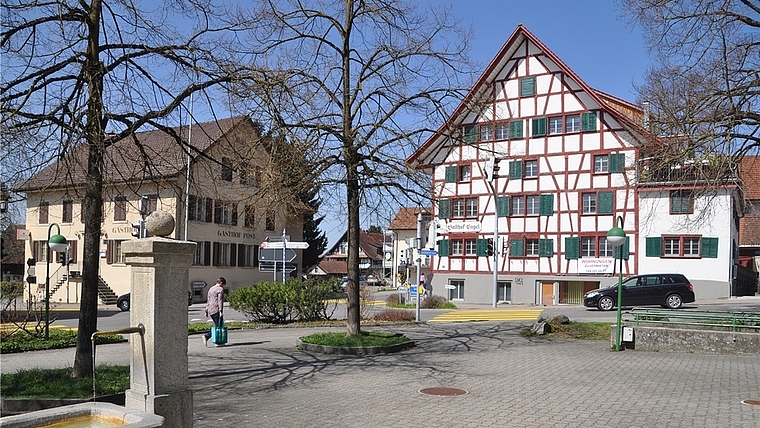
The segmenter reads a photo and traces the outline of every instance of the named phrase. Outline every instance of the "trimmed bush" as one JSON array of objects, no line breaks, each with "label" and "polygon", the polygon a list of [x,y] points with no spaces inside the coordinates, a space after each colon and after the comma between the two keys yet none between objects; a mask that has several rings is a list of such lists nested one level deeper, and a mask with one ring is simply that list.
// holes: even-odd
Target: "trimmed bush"
[{"label": "trimmed bush", "polygon": [[456,306],[445,298],[441,296],[437,295],[429,295],[420,303],[420,307],[424,309],[456,309]]},{"label": "trimmed bush", "polygon": [[373,319],[377,321],[402,322],[403,321],[415,321],[415,315],[412,311],[399,309],[386,309],[381,312],[373,316]]},{"label": "trimmed bush", "polygon": [[250,320],[256,322],[282,324],[297,321],[310,321],[330,319],[337,307],[337,302],[328,300],[342,289],[337,279],[327,281],[312,279],[302,281],[290,278],[286,280],[285,284],[278,282],[260,282],[250,286],[241,287],[231,292],[228,299],[231,308],[241,312]]}]

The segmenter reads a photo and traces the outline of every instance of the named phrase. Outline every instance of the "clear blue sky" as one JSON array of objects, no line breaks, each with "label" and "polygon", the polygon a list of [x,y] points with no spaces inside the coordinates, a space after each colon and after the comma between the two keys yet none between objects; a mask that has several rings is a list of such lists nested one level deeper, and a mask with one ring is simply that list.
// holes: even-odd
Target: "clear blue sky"
[{"label": "clear blue sky", "polygon": [[[485,67],[497,53],[520,22],[553,52],[584,81],[593,88],[634,103],[636,99],[634,85],[641,84],[650,62],[640,30],[629,25],[612,0],[442,0],[438,2],[432,0],[431,3],[450,4],[454,13],[460,17],[462,26],[472,26],[474,34],[471,57]],[[328,235],[329,247],[337,241],[345,230],[346,222],[332,220],[337,217],[329,214],[319,227]],[[370,227],[362,218],[362,228]]]}]

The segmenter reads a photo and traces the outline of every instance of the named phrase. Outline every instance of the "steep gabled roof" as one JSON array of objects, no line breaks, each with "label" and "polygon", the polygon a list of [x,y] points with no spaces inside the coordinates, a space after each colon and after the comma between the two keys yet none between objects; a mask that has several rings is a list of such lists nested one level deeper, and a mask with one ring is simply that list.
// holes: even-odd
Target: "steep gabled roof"
[{"label": "steep gabled roof", "polygon": [[388,230],[417,230],[417,214],[424,211],[433,212],[432,208],[410,207],[401,207],[396,214],[394,218],[390,223]]},{"label": "steep gabled roof", "polygon": [[[115,142],[107,148],[104,158],[104,182],[111,183],[160,178],[168,178],[176,175],[187,166],[187,152],[185,147],[181,147],[174,137],[163,131],[152,130],[137,133]],[[74,147],[60,159],[44,168],[21,185],[17,190],[24,191],[82,185],[86,181],[88,149],[85,142]],[[251,119],[245,115],[192,125],[192,139],[191,144],[199,153],[205,153],[216,142],[235,128],[246,123],[252,125]],[[174,132],[184,138],[188,137],[188,126],[172,128]]]},{"label": "steep gabled roof", "polygon": [[418,168],[425,169],[432,165],[440,164],[451,149],[460,143],[449,138],[450,131],[472,119],[473,107],[482,103],[482,99],[491,99],[493,83],[498,78],[502,78],[506,66],[521,46],[527,41],[533,44],[587,95],[589,99],[631,131],[635,139],[644,136],[641,140],[657,140],[642,127],[643,112],[641,108],[590,87],[559,58],[520,23],[461,102],[443,125],[417,150],[407,158],[407,162]]},{"label": "steep gabled roof", "polygon": [[[360,231],[359,242],[360,249],[367,257],[376,261],[382,260],[383,256],[384,234],[380,233],[369,233],[364,231]],[[347,254],[339,253],[337,251],[341,245],[347,240],[347,231],[341,237],[325,254],[324,259],[339,259],[347,257]]]}]

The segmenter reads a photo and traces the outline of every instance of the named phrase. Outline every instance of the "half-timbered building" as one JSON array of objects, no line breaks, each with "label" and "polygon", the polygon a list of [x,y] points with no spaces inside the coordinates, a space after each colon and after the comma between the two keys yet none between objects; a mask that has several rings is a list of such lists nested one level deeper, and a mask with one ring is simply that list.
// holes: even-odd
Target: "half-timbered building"
[{"label": "half-timbered building", "polygon": [[[619,271],[626,275],[656,271],[685,273],[694,284],[698,298],[730,296],[732,268],[737,264],[736,246],[740,211],[735,186],[724,186],[719,194],[720,206],[711,206],[716,222],[695,220],[705,203],[692,201],[693,189],[672,181],[648,183],[642,163],[648,156],[656,155],[658,145],[667,144],[647,131],[645,109],[590,87],[526,28],[520,24],[446,122],[407,161],[432,175],[433,221],[438,223],[437,255],[432,262],[434,294],[473,303],[506,302],[542,304],[581,303],[585,291],[616,282]],[[618,217],[627,236],[624,246],[614,248],[607,240],[607,232],[617,224]]]}]

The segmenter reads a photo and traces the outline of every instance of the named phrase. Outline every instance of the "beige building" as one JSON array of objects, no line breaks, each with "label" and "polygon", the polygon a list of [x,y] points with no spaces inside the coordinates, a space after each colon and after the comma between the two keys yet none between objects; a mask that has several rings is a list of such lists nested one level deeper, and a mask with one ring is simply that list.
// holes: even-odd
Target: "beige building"
[{"label": "beige building", "polygon": [[[281,273],[262,271],[259,263],[260,245],[268,237],[288,236],[290,241],[300,241],[302,237],[302,216],[290,214],[287,201],[279,201],[277,192],[265,189],[262,183],[276,180],[277,169],[259,138],[256,125],[248,117],[242,116],[173,129],[184,140],[181,145],[167,133],[158,131],[141,132],[115,143],[107,149],[103,199],[104,216],[101,232],[99,277],[100,303],[113,304],[116,296],[129,292],[129,268],[124,262],[121,246],[124,241],[134,239],[135,224],[155,210],[170,212],[177,222],[172,238],[198,243],[194,261],[187,278],[176,278],[186,283],[196,302],[204,301],[207,288],[220,276],[224,276],[230,289],[264,280],[281,279]],[[37,287],[29,287],[38,299],[44,298],[48,251],[46,245],[48,236],[59,232],[69,241],[69,265],[63,266],[57,257],[49,262],[51,302],[79,302],[84,234],[82,202],[85,182],[86,146],[76,146],[59,160],[32,177],[16,191],[26,192],[26,258],[35,258]],[[292,262],[298,273],[301,257],[300,251],[296,250],[297,258]],[[143,147],[144,157],[135,143],[135,139]]]}]

